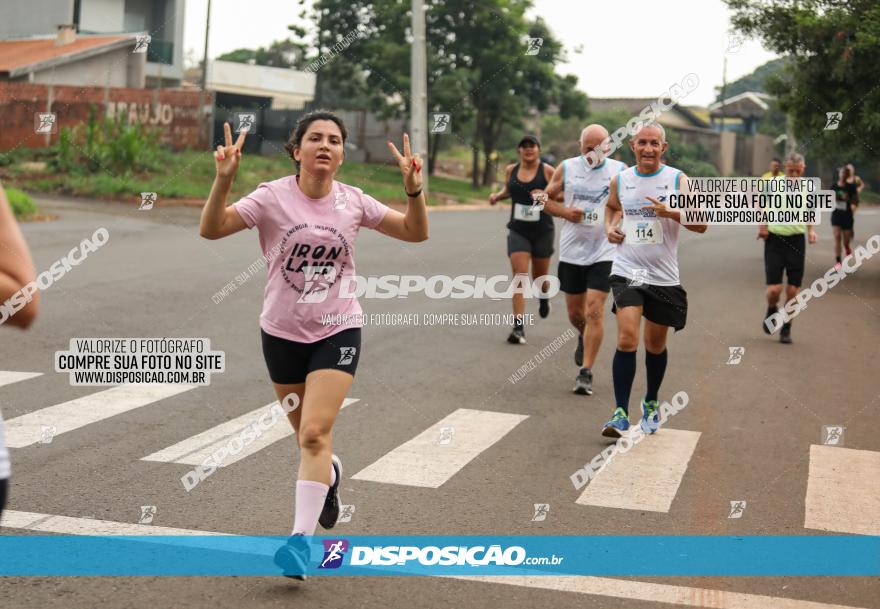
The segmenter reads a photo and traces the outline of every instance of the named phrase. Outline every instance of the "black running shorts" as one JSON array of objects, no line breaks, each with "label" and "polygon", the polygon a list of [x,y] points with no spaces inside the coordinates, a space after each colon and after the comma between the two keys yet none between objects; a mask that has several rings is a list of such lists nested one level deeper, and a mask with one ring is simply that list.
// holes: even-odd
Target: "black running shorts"
[{"label": "black running shorts", "polygon": [[806,239],[804,234],[783,236],[770,233],[765,241],[764,255],[766,284],[771,285],[783,284],[783,271],[787,274],[788,285],[799,287],[802,282],[805,264],[805,257]]},{"label": "black running shorts", "polygon": [[0,514],[1,516],[5,505],[8,486],[8,479],[0,479]]},{"label": "black running shorts", "polygon": [[629,280],[618,275],[611,275],[610,284],[613,300],[612,312],[616,313],[617,309],[632,306],[643,306],[642,314],[647,319],[655,323],[673,328],[677,331],[683,329],[686,324],[688,303],[687,294],[681,285],[674,286],[630,285]]},{"label": "black running shorts", "polygon": [[854,215],[852,211],[835,209],[831,215],[831,226],[837,226],[844,230],[853,230],[854,222]]},{"label": "black running shorts", "polygon": [[508,234],[507,247],[508,256],[515,252],[523,252],[530,253],[533,258],[550,258],[554,251],[554,230],[545,230],[537,232],[531,235],[525,235],[515,230],[510,229]]},{"label": "black running shorts", "polygon": [[610,291],[610,280],[612,261],[602,261],[589,265],[579,265],[560,261],[558,269],[558,275],[561,290],[568,294],[581,294],[590,289],[601,291],[606,293]]},{"label": "black running shorts", "polygon": [[361,328],[350,328],[313,343],[296,342],[268,334],[261,328],[263,353],[271,380],[279,384],[297,384],[305,382],[306,376],[311,372],[322,369],[335,369],[354,375],[358,364],[361,347]]}]

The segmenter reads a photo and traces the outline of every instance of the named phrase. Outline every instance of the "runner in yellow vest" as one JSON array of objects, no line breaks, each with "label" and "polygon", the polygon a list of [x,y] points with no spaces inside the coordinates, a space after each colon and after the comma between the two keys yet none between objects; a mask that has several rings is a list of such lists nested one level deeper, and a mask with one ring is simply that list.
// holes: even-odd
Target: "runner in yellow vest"
[{"label": "runner in yellow vest", "polygon": [[[760,226],[757,238],[765,240],[764,255],[766,283],[767,310],[763,327],[766,334],[772,333],[766,321],[778,311],[778,304],[783,288],[783,271],[787,275],[786,302],[796,297],[802,282],[805,263],[806,243],[815,244],[818,237],[813,225],[799,224],[771,224]],[[786,158],[785,175],[789,178],[799,178],[803,176],[805,166],[804,157],[797,153],[792,153]],[[791,321],[782,325],[779,342],[791,344]]]}]

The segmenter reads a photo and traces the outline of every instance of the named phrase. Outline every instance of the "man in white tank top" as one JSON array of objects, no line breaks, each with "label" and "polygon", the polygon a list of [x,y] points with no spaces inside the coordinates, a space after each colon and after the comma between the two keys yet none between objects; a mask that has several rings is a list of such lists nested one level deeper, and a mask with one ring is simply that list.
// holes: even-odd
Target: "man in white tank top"
[{"label": "man in white tank top", "polygon": [[573,393],[592,396],[593,367],[603,336],[604,307],[610,287],[609,280],[615,246],[608,241],[605,232],[605,211],[611,180],[627,166],[622,162],[606,158],[602,145],[608,136],[607,130],[599,124],[591,124],[582,131],[580,139],[581,155],[567,159],[557,168],[546,190],[548,198],[544,208],[548,214],[562,218],[558,275],[562,290],[565,294],[569,320],[579,333],[575,361],[579,369]]},{"label": "man in white tank top", "polygon": [[[617,247],[612,267],[611,286],[618,325],[618,340],[612,368],[616,407],[611,419],[603,426],[603,436],[620,437],[629,429],[628,404],[635,375],[641,318],[645,317],[644,337],[647,384],[646,394],[642,402],[642,429],[653,434],[659,425],[658,394],[667,364],[666,340],[669,327],[679,330],[686,326],[687,294],[680,284],[677,257],[678,234],[681,227],[680,212],[669,209],[666,204],[669,195],[685,187],[686,176],[680,171],[662,163],[661,158],[668,148],[663,127],[655,123],[641,125],[630,142],[637,164],[619,174],[611,182],[604,227],[609,241]],[[708,225],[686,225],[687,230],[704,233]]]}]

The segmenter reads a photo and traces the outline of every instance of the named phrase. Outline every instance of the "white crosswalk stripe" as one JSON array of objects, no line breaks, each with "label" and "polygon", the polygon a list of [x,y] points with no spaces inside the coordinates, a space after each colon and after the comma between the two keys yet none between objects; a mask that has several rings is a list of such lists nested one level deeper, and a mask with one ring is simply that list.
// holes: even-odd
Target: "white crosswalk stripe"
[{"label": "white crosswalk stripe", "polygon": [[[467,409],[459,409],[377,460],[351,477],[357,480],[431,488],[439,488],[481,453],[490,448],[529,416]],[[634,450],[618,456],[587,488],[577,500],[577,504],[665,512],[669,510],[700,433],[665,429]],[[53,437],[195,388],[195,385],[122,385],[32,412],[7,421],[7,443],[12,448],[20,448],[39,443],[45,427],[52,429]],[[277,403],[273,402],[145,456],[141,460],[198,466],[223,447],[233,444],[241,433],[261,421],[271,420],[272,424],[247,443],[239,442],[236,450],[227,450],[220,466],[229,466],[293,434],[291,426],[285,421],[264,418]],[[38,377],[41,373],[0,371],[0,386]],[[345,398],[342,409],[357,402],[356,398]]]},{"label": "white crosswalk stripe", "polygon": [[604,469],[593,478],[576,502],[583,505],[661,512],[668,512],[676,495],[700,436],[699,432],[662,428],[655,434],[646,436],[624,453],[617,453]]},{"label": "white crosswalk stripe", "polygon": [[809,473],[805,501],[805,528],[865,535],[880,535],[880,485],[876,481],[877,472],[880,472],[880,452],[851,449],[827,445],[810,445]]},{"label": "white crosswalk stripe", "polygon": [[195,389],[198,385],[180,384],[154,385],[141,384],[117,386],[79,398],[37,410],[6,421],[7,443],[10,448],[22,448],[40,442],[44,427],[51,430],[53,438],[57,436],[161,400]]},{"label": "white crosswalk stripe", "polygon": [[11,384],[37,377],[42,376],[42,373],[10,371],[0,371],[0,386],[8,385]]},{"label": "white crosswalk stripe", "polygon": [[171,535],[175,536],[190,535],[224,535],[219,533],[158,526],[146,524],[128,523],[76,517],[70,517],[12,510],[5,510],[2,515],[2,527],[6,528],[72,535]]},{"label": "white crosswalk stripe", "polygon": [[[179,442],[173,445],[142,458],[142,460],[193,465],[200,465],[222,447],[230,444],[248,427],[261,430],[261,434],[247,444],[243,444],[236,453],[229,452],[219,465],[228,466],[265,448],[273,443],[293,435],[293,428],[284,417],[273,416],[272,409],[278,407],[278,402],[273,402]],[[342,405],[343,409],[359,401],[357,398],[346,398]],[[269,429],[263,429],[261,421],[266,422],[273,421]]]},{"label": "white crosswalk stripe", "polygon": [[385,455],[353,476],[353,479],[421,487],[436,488],[442,485],[481,453],[493,445],[529,416],[523,415],[467,409],[459,409]]},{"label": "white crosswalk stripe", "polygon": [[717,589],[709,589],[618,579],[606,577],[576,576],[451,576],[451,578],[468,581],[474,581],[590,595],[627,599],[692,607],[709,607],[716,609],[856,609],[856,607],[746,593],[740,593]]}]

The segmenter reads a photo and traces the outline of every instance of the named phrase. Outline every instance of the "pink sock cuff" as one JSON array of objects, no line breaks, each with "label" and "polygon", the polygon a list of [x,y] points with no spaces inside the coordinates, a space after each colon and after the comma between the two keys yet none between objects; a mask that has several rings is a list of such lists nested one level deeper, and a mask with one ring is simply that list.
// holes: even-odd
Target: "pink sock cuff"
[{"label": "pink sock cuff", "polygon": [[326,484],[320,482],[308,480],[298,480],[296,484],[299,486],[301,485],[307,488],[312,488],[327,491],[329,490],[329,486]]}]

